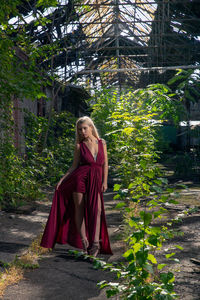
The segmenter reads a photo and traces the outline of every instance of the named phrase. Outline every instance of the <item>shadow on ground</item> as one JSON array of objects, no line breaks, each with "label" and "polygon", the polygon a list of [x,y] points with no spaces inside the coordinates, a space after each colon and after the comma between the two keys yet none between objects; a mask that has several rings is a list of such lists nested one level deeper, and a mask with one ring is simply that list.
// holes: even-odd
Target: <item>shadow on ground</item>
[{"label": "shadow on ground", "polygon": [[9,288],[8,289],[4,299],[8,300],[12,299],[19,300],[52,299],[86,300],[87,299],[107,299],[104,291],[100,291],[97,287],[97,282],[105,279],[109,280],[113,278],[110,273],[94,269],[93,264],[80,258],[76,259],[68,254],[66,250],[59,246],[59,248],[55,249],[51,254],[41,260],[39,269],[33,270],[35,271],[26,272],[24,280],[20,281],[20,283]]},{"label": "shadow on ground", "polygon": [[[107,298],[104,290],[100,290],[97,286],[97,282],[104,280],[112,280],[114,275],[108,272],[94,269],[93,264],[80,258],[76,259],[68,253],[67,249],[72,249],[72,247],[65,245],[56,245],[54,250],[47,255],[42,257],[39,263],[39,268],[32,271],[26,271],[23,279],[17,284],[7,287],[3,300],[33,300],[37,299],[68,300],[103,300]],[[42,226],[46,221],[50,210],[51,202],[47,203],[38,202],[37,210],[28,215],[18,215],[5,213],[3,216],[5,221],[2,225],[3,230],[1,235],[0,250],[0,259],[4,258],[7,261],[11,261],[17,253],[21,252],[31,243],[32,239],[38,235],[42,230]],[[113,193],[109,192],[104,195],[105,208],[107,219],[108,230],[111,240],[111,245],[114,255],[109,257],[102,255],[101,257],[111,262],[112,261],[120,260],[124,245],[118,238],[119,232],[119,226],[122,220],[120,212],[113,209],[116,204],[113,200]]]}]

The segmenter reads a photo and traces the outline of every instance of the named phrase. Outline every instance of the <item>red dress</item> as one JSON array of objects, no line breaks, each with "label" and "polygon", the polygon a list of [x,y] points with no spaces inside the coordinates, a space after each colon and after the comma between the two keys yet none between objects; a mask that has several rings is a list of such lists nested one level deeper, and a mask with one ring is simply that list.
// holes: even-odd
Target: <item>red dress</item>
[{"label": "red dress", "polygon": [[58,189],[54,193],[52,205],[46,226],[42,237],[41,246],[48,248],[53,248],[56,243],[65,244],[67,243],[77,248],[83,248],[80,236],[76,228],[75,219],[75,210],[73,196],[72,192],[80,192],[84,193],[84,215],[85,219],[86,233],[89,243],[89,247],[91,247],[94,240],[96,228],[98,201],[98,194],[100,194],[102,211],[101,215],[100,238],[101,241],[100,246],[100,253],[105,254],[112,254],[108,234],[105,216],[103,198],[103,194],[101,190],[103,177],[104,152],[102,140],[98,139],[98,153],[95,161],[91,152],[84,142],[80,142],[80,164],[61,184]]}]

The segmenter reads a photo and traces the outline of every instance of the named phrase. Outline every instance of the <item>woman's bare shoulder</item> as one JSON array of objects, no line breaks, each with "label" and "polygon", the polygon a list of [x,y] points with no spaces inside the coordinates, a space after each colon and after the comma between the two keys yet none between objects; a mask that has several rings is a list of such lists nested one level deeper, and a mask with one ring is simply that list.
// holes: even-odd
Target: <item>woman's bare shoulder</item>
[{"label": "woman's bare shoulder", "polygon": [[100,140],[102,141],[103,145],[106,145],[106,143],[105,139],[101,138]]}]

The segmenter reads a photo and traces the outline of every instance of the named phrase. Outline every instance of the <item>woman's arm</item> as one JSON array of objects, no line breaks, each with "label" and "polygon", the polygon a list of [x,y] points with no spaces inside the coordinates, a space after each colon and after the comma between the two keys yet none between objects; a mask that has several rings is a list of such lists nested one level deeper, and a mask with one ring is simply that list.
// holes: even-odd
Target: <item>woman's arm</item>
[{"label": "woman's arm", "polygon": [[107,148],[106,143],[104,139],[102,139],[104,152],[104,160],[105,158],[103,167],[104,169],[104,173],[102,187],[102,192],[105,192],[107,189],[108,172],[108,163]]},{"label": "woman's arm", "polygon": [[66,177],[70,175],[78,166],[80,162],[80,144],[76,144],[74,151],[74,157],[72,166],[68,169],[67,173],[60,179],[56,187],[57,190],[59,186]]}]

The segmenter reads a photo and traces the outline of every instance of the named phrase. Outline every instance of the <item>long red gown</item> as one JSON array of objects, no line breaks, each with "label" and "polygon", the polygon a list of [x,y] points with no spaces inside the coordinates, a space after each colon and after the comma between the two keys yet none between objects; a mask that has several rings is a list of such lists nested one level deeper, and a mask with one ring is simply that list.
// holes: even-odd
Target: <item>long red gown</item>
[{"label": "long red gown", "polygon": [[102,140],[98,138],[98,154],[97,152],[96,162],[91,152],[84,142],[80,142],[80,164],[61,184],[57,190],[55,189],[53,200],[50,212],[43,235],[41,243],[41,246],[47,248],[53,248],[56,243],[65,244],[67,243],[74,247],[82,249],[83,248],[80,235],[76,229],[75,218],[75,210],[72,192],[80,192],[84,193],[84,214],[86,230],[86,235],[89,242],[89,247],[91,247],[94,240],[96,228],[98,201],[98,195],[100,193],[102,213],[101,211],[100,234],[100,253],[105,254],[112,254],[108,234],[105,216],[103,197],[103,194],[101,190],[104,173],[103,171],[104,157],[104,152]]}]

